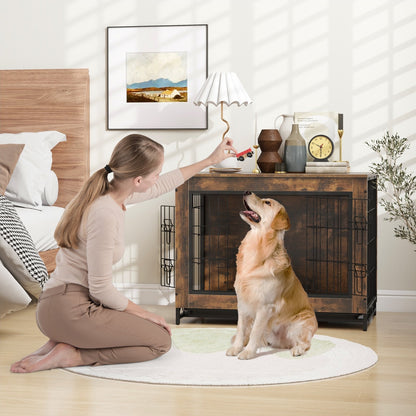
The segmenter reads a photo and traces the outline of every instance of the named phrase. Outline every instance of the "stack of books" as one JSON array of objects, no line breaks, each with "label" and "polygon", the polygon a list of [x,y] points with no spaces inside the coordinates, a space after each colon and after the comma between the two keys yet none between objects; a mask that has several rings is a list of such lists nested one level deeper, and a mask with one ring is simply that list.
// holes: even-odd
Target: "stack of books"
[{"label": "stack of books", "polygon": [[305,172],[308,173],[348,173],[350,169],[349,162],[347,161],[325,161],[321,162],[306,162]]}]

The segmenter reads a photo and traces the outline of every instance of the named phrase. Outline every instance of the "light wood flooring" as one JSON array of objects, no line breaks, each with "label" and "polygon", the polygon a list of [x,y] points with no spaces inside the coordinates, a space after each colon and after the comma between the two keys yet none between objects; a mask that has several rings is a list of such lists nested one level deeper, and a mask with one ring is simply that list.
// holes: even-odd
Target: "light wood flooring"
[{"label": "light wood flooring", "polygon": [[[317,333],[351,340],[373,348],[379,356],[379,362],[372,368],[353,375],[322,381],[295,384],[257,387],[192,387],[140,384],[86,377],[58,369],[29,374],[13,374],[9,372],[10,364],[31,352],[45,342],[45,338],[37,328],[35,321],[35,305],[22,311],[11,314],[0,320],[0,416],[24,415],[61,416],[91,416],[140,415],[153,416],[188,415],[193,416],[216,415],[221,416],[270,415],[371,416],[383,415],[390,416],[416,416],[416,314],[392,313],[378,313],[366,333],[358,327],[321,325]],[[194,320],[187,319],[180,325],[193,326],[229,326],[230,323]],[[173,322],[174,309],[159,307],[157,311]]]}]

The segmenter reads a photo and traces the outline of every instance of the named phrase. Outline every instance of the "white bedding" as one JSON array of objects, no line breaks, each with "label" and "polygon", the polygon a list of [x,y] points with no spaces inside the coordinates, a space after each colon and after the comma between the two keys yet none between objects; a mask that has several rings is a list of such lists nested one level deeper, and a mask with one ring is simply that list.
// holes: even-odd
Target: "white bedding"
[{"label": "white bedding", "polygon": [[64,211],[64,208],[53,206],[42,206],[41,210],[35,209],[15,207],[19,216],[32,238],[36,248],[39,251],[44,251],[56,248],[58,247],[53,236],[56,227]]}]

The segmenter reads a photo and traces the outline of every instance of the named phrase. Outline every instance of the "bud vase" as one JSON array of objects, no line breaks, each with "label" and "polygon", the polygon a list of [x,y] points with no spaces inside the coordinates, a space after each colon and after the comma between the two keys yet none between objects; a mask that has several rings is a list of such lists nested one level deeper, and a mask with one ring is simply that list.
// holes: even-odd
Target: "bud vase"
[{"label": "bud vase", "polygon": [[306,144],[305,140],[300,133],[298,124],[293,124],[291,133],[285,142],[284,157],[287,172],[305,172],[306,160]]}]

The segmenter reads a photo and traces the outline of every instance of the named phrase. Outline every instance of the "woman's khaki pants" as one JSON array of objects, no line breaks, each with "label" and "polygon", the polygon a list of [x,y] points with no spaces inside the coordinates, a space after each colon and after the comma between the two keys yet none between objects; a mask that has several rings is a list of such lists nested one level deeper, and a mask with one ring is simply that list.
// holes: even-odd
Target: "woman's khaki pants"
[{"label": "woman's khaki pants", "polygon": [[148,361],[158,357],[167,352],[171,346],[171,338],[167,330],[152,322],[126,312],[121,312],[98,305],[91,300],[87,288],[74,284],[65,284],[58,287],[47,289],[41,295],[37,309],[37,320],[40,330],[53,341],[69,344],[79,349],[84,365],[113,364]]}]

